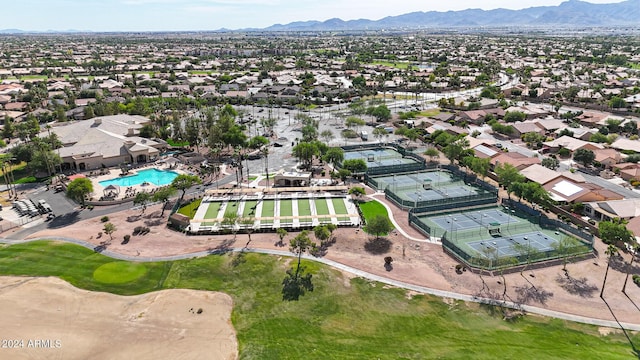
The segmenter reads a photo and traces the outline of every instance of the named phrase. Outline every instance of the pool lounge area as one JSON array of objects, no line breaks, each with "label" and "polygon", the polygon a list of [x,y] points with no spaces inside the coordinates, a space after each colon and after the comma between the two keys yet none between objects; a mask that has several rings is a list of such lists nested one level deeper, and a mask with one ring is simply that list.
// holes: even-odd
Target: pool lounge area
[{"label": "pool lounge area", "polygon": [[154,164],[153,164],[130,170],[127,175],[122,175],[122,169],[105,169],[99,173],[95,172],[92,173],[73,175],[69,177],[72,178],[79,176],[85,176],[90,179],[93,185],[93,192],[89,201],[94,202],[107,202],[120,201],[135,197],[137,193],[142,192],[153,193],[159,189],[168,185],[172,182],[174,178],[183,173],[181,170],[170,169],[162,169],[158,166]]}]

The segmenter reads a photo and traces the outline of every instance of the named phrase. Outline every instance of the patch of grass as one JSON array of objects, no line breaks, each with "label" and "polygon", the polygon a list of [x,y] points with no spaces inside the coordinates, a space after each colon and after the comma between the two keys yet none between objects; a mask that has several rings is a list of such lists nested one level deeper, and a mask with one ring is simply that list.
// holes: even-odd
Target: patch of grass
[{"label": "patch of grass", "polygon": [[198,199],[190,203],[179,208],[177,212],[181,214],[190,217],[192,220],[195,215],[196,212],[202,201],[202,199]]},{"label": "patch of grass", "polygon": [[[18,164],[13,164],[8,168],[13,175],[14,180],[15,178],[15,183],[20,183],[35,182],[35,178],[31,174],[31,173],[27,167],[27,162],[21,162]],[[5,184],[4,177],[4,172],[0,167],[0,184]],[[34,181],[27,181],[31,179],[24,180],[24,182],[20,182],[24,178],[33,178]]]},{"label": "patch of grass", "polygon": [[279,216],[293,216],[293,201],[290,199],[286,199],[284,200],[280,200],[280,209]]},{"label": "patch of grass", "polygon": [[189,146],[189,142],[187,141],[177,141],[172,139],[168,139],[166,140],[169,145],[176,147],[184,147]]},{"label": "patch of grass", "polygon": [[380,65],[389,67],[399,69],[405,70],[411,68],[412,66],[410,62],[396,61],[375,60],[371,63],[374,65]]},{"label": "patch of grass", "polygon": [[235,216],[239,215],[238,214],[239,201],[229,201],[226,206],[224,216],[225,218]]},{"label": "patch of grass", "polygon": [[315,203],[316,211],[318,215],[328,215],[330,214],[327,202],[327,200],[323,198],[318,198],[313,200]]},{"label": "patch of grass", "polygon": [[243,218],[255,217],[255,213],[258,201],[254,200],[248,200],[250,201],[246,201],[244,207],[242,215]]},{"label": "patch of grass", "polygon": [[430,109],[419,112],[419,114],[418,115],[422,117],[429,117],[438,115],[440,113],[440,109],[438,108],[434,108],[436,109]]},{"label": "patch of grass", "polygon": [[93,274],[95,280],[101,283],[112,284],[120,284],[133,281],[144,275],[147,271],[147,269],[143,263],[135,263],[123,261],[116,261],[108,263],[102,265],[95,270]]},{"label": "patch of grass", "polygon": [[205,219],[216,219],[218,216],[218,214],[222,204],[222,202],[210,202],[205,213]]},{"label": "patch of grass", "polygon": [[310,216],[311,214],[311,208],[310,204],[309,199],[300,199],[296,202],[298,202],[298,216]]},{"label": "patch of grass", "polygon": [[[383,215],[389,219],[389,215],[385,207],[380,203],[376,201],[372,200],[365,203],[360,203],[359,206],[364,218],[365,218],[365,223],[367,223],[377,215]],[[378,236],[387,236],[389,233],[382,233]],[[362,229],[366,232],[368,232],[366,226]]]},{"label": "patch of grass", "polygon": [[16,180],[14,183],[17,184],[21,184],[38,182],[38,178],[37,180],[35,176],[26,176]]},{"label": "patch of grass", "polygon": [[366,221],[370,220],[377,215],[382,215],[388,217],[388,213],[385,207],[381,203],[372,200],[364,203],[360,203],[359,206]]},{"label": "patch of grass", "polygon": [[275,200],[263,200],[262,203],[262,210],[261,217],[274,217],[275,211]]},{"label": "patch of grass", "polygon": [[[408,298],[406,290],[387,287],[361,278],[346,279],[340,272],[314,262],[303,261],[306,271],[313,274],[314,291],[304,295],[300,301],[282,302],[281,284],[288,259],[247,253],[243,262],[232,264],[233,255],[213,255],[208,257],[161,263],[144,263],[147,271],[143,276],[126,284],[106,284],[95,281],[92,274],[102,265],[112,263],[112,259],[75,245],[41,241],[0,248],[0,275],[58,276],[83,289],[127,295],[172,288],[194,289],[227,292],[233,299],[232,319],[239,343],[239,358],[247,359],[489,359],[628,359],[633,357],[631,346],[622,334],[599,335],[597,327],[536,316],[528,316],[509,322],[502,320],[502,314],[496,308],[420,295]],[[640,345],[640,335],[632,333],[632,342]]]}]

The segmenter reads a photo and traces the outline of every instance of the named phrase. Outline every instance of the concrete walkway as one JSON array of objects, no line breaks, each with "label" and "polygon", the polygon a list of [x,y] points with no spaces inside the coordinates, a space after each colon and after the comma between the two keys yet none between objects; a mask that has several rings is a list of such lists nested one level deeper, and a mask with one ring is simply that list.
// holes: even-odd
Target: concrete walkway
[{"label": "concrete walkway", "polygon": [[[478,303],[494,305],[523,310],[530,313],[581,323],[612,328],[623,328],[627,330],[640,331],[640,324],[624,323],[619,324],[614,321],[604,320],[569,314],[533,306],[517,304],[512,302],[503,301],[429,288],[387,278],[360,270],[328,259],[314,257],[307,255],[303,255],[303,259],[319,262],[366,279],[413,291],[420,293]],[[263,249],[234,248],[229,250],[207,251],[161,257],[149,257],[124,255],[104,249],[100,253],[109,257],[120,260],[143,262],[170,261],[201,257],[228,252],[249,252],[281,256],[296,257],[293,253],[286,251]],[[0,239],[0,243],[15,244],[41,240],[55,240],[67,242],[79,245],[95,251],[97,246],[81,240],[65,237],[49,237],[28,240]]]}]

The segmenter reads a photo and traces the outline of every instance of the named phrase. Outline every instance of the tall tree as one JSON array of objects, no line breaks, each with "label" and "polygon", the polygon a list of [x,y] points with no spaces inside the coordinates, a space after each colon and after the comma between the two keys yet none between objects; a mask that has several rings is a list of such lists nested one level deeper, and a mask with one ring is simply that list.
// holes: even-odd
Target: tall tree
[{"label": "tall tree", "polygon": [[90,179],[84,178],[78,178],[68,183],[66,195],[68,197],[84,206],[85,202],[85,197],[93,192],[93,185]]},{"label": "tall tree", "polygon": [[391,222],[387,216],[379,214],[380,215],[376,215],[367,222],[366,229],[369,233],[375,234],[377,240],[381,234],[385,234],[392,230],[393,226]]},{"label": "tall tree", "polygon": [[133,201],[134,205],[141,205],[142,210],[141,212],[143,215],[145,211],[148,203],[150,202],[152,198],[151,194],[150,194],[146,192],[140,192],[138,193],[137,193]]},{"label": "tall tree", "polygon": [[440,154],[438,150],[434,147],[430,147],[425,150],[424,155],[428,156],[431,162],[433,162],[437,159],[439,158]]},{"label": "tall tree", "polygon": [[282,291],[283,299],[289,301],[297,300],[307,291],[313,291],[314,288],[311,279],[313,274],[304,274],[304,270],[301,266],[301,257],[303,253],[310,251],[315,251],[317,245],[311,241],[308,235],[308,231],[304,230],[293,239],[290,242],[290,251],[297,255],[298,259],[296,268],[287,270],[287,275],[282,282],[283,286]]},{"label": "tall tree", "polygon": [[495,172],[498,177],[498,182],[507,189],[509,197],[513,189],[513,184],[517,182],[524,182],[525,178],[522,174],[520,174],[519,170],[512,165],[506,163],[504,164],[500,164],[495,167]]},{"label": "tall tree", "polygon": [[335,164],[342,162],[344,159],[344,152],[341,148],[335,147],[331,148],[329,148],[325,154],[322,159],[326,162],[330,164],[335,168]]},{"label": "tall tree", "polygon": [[573,160],[581,164],[586,167],[592,164],[595,159],[595,153],[591,150],[580,148],[582,149],[578,149],[574,152],[573,159]]},{"label": "tall tree", "polygon": [[615,245],[611,244],[609,244],[605,252],[608,258],[607,261],[607,265],[605,273],[601,290],[600,297],[603,298],[606,282],[612,258],[616,257],[619,254],[618,249]]},{"label": "tall tree", "polygon": [[198,176],[194,175],[184,174],[180,174],[172,181],[171,185],[174,189],[182,191],[179,201],[181,203],[188,189],[197,184],[201,184],[202,182]]},{"label": "tall tree", "polygon": [[631,249],[630,250],[631,259],[628,265],[627,264],[627,269],[624,283],[622,288],[622,292],[626,294],[626,287],[628,280],[629,277],[632,270],[634,261],[637,253],[639,249],[639,244],[635,241],[632,242],[634,243],[630,245]]},{"label": "tall tree", "polygon": [[615,244],[618,242],[629,243],[633,243],[634,239],[633,234],[626,226],[628,221],[621,219],[613,219],[610,221],[601,221],[598,225],[599,235],[603,242],[607,244]]},{"label": "tall tree", "polygon": [[154,193],[152,197],[153,201],[159,201],[163,203],[162,208],[161,217],[163,217],[166,206],[167,201],[168,202],[169,198],[175,194],[176,190],[176,189],[171,186],[166,186],[161,188]]}]

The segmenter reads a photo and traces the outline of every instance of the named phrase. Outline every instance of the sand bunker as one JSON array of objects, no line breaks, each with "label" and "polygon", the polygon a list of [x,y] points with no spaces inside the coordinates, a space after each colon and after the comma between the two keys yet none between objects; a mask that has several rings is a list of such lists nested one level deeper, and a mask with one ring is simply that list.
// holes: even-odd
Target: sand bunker
[{"label": "sand bunker", "polygon": [[0,277],[0,318],[3,322],[0,337],[0,358],[5,359],[207,359],[237,359],[237,343],[231,321],[232,300],[227,294],[182,289],[166,290],[135,296],[123,296],[77,289],[66,282],[55,278]]}]

